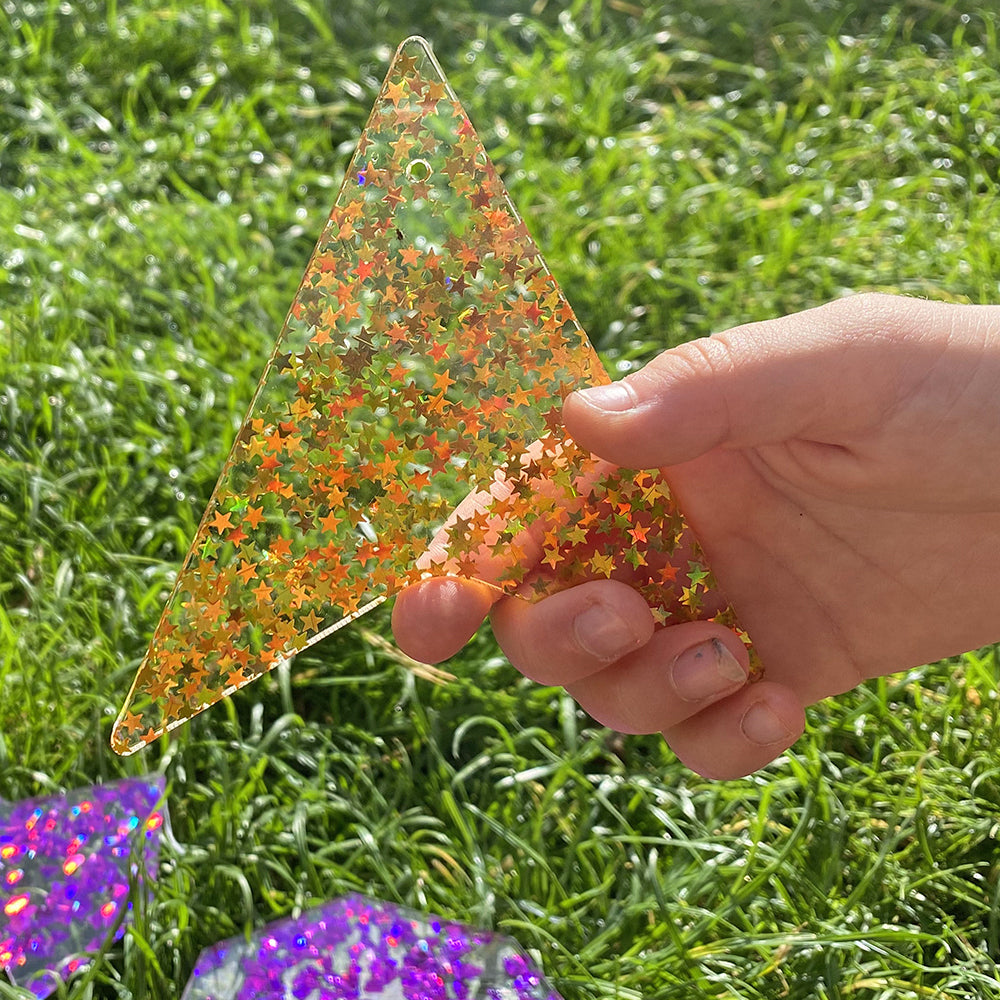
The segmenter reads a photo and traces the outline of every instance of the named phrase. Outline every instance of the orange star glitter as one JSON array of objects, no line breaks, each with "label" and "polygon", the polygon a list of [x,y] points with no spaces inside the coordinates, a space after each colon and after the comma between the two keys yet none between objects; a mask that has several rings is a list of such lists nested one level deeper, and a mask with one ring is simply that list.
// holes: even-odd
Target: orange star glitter
[{"label": "orange star glitter", "polygon": [[[665,484],[654,473],[612,469],[579,449],[562,431],[560,413],[565,394],[584,385],[607,382],[607,375],[515,209],[490,159],[423,39],[410,38],[396,53],[333,208],[116,726],[111,745],[122,755],[133,752],[372,608],[399,589],[428,575],[477,576],[508,592],[524,583],[536,595],[588,579],[616,576],[639,588],[660,622],[703,617],[718,594]],[[733,623],[732,611],[719,605],[714,618]]]}]

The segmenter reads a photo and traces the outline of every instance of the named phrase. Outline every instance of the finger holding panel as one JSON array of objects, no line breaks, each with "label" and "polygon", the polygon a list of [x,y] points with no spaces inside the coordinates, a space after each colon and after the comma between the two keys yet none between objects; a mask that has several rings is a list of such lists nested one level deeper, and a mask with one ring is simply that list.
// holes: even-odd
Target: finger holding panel
[{"label": "finger holding panel", "polygon": [[616,660],[642,647],[654,634],[654,620],[649,608],[641,596],[627,584],[614,580],[588,581],[533,603],[514,596],[502,599],[491,610],[491,623],[498,642],[511,664],[528,677],[541,683],[565,685],[604,668]]},{"label": "finger holding panel", "polygon": [[629,733],[654,733],[668,729],[746,686],[749,673],[749,657],[746,647],[731,630],[711,622],[691,622],[660,629],[641,648],[604,668],[567,684],[568,691],[595,720],[620,732]]},{"label": "finger holding panel", "polygon": [[454,577],[434,577],[409,586],[397,595],[392,611],[391,622],[395,640],[400,649],[415,660],[430,664],[439,663],[456,654],[476,632],[487,616],[491,607],[500,597],[500,591],[482,582]]},{"label": "finger holding panel", "polygon": [[[465,494],[415,563],[415,571],[433,575],[403,588],[396,597],[392,615],[392,626],[396,642],[403,651],[421,662],[438,663],[456,654],[478,629],[495,603],[500,600],[511,579],[542,576],[537,569],[541,554],[541,536],[549,527],[550,517],[542,515],[532,520],[506,544],[499,543],[508,521],[495,510],[513,497],[517,482],[499,468],[488,487]],[[560,499],[566,509],[571,504],[580,505],[579,495],[589,487],[589,480],[580,479],[576,490],[565,496],[553,483],[537,483],[537,496]],[[528,463],[543,454],[543,442],[534,442],[521,457],[518,464]],[[463,526],[477,524],[477,534],[462,536]],[[518,604],[528,604],[522,597],[511,599]]]},{"label": "finger holding panel", "polygon": [[586,388],[568,396],[562,413],[568,432],[580,445],[610,461],[632,468],[666,467],[685,463],[716,447],[754,447],[798,438],[840,444],[845,435],[878,424],[885,416],[883,401],[897,399],[907,373],[899,364],[898,342],[918,338],[923,323],[917,314],[942,315],[936,304],[921,305],[897,296],[866,294],[847,297],[806,311],[738,327],[668,349],[617,383]]},{"label": "finger holding panel", "polygon": [[764,680],[747,686],[690,717],[663,731],[663,736],[678,758],[690,769],[707,778],[727,780],[746,776],[770,763],[789,748],[805,731],[805,714],[801,700],[790,687]]}]

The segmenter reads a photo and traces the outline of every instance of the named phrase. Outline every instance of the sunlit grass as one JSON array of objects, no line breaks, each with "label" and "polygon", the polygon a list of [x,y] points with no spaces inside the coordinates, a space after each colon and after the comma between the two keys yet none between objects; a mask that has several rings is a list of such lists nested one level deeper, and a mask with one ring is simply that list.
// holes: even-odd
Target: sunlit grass
[{"label": "sunlit grass", "polygon": [[[520,680],[484,634],[448,666],[458,679],[442,686],[414,676],[384,645],[349,628],[133,759],[109,752],[109,731],[325,217],[394,45],[412,30],[428,35],[570,300],[611,366],[623,372],[668,344],[868,287],[967,301],[1000,301],[1000,47],[991,3],[727,2],[516,4],[445,0],[424,16],[404,13],[408,5],[337,2],[61,4],[44,0],[0,7],[0,794],[8,800],[154,769],[167,774],[170,817],[160,878],[130,933],[58,994],[67,998],[178,997],[201,947],[352,889],[507,930],[533,950],[565,998],[998,998],[1000,750],[994,649],[890,678],[811,711],[809,733],[789,755],[755,778],[715,785],[685,772],[656,738],[619,738],[595,726],[558,692]],[[390,635],[385,611],[367,620],[376,637]]]}]

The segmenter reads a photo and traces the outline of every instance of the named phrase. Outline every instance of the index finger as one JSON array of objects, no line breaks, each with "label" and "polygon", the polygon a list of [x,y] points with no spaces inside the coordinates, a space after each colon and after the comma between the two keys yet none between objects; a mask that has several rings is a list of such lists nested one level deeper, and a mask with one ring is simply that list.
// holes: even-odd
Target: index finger
[{"label": "index finger", "polygon": [[[416,568],[431,575],[399,592],[392,613],[392,627],[398,645],[414,658],[427,663],[437,663],[457,653],[478,629],[496,602],[519,581],[535,576],[544,550],[544,538],[552,529],[552,523],[578,510],[593,478],[592,472],[576,478],[573,491],[561,491],[550,478],[529,482],[530,493],[521,489],[523,475],[549,451],[561,452],[559,444],[549,449],[542,440],[528,446],[515,464],[518,478],[508,476],[509,465],[497,470],[488,488],[467,493],[416,561]],[[548,515],[526,516],[526,505],[551,507]],[[511,532],[514,521],[526,522],[519,531]]]}]

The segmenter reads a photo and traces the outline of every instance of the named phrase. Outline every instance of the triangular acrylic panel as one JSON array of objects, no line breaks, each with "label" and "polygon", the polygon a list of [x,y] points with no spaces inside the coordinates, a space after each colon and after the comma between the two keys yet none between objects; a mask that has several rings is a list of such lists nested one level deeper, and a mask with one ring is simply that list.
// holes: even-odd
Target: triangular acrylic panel
[{"label": "triangular acrylic panel", "polygon": [[202,951],[181,1000],[289,1000],[293,998],[371,1000],[561,1000],[547,983],[532,959],[510,938],[354,894],[304,912],[300,917],[271,922],[249,938],[240,935]]},{"label": "triangular acrylic panel", "polygon": [[0,965],[14,982],[41,998],[57,989],[56,975],[70,975],[86,964],[86,953],[96,951],[108,938],[121,936],[132,902],[132,887],[140,876],[155,877],[159,854],[159,832],[163,822],[163,778],[135,778],[12,803],[0,801]]},{"label": "triangular acrylic panel", "polygon": [[[521,219],[474,130],[423,39],[410,38],[399,47],[280,335],[111,739],[118,753],[133,752],[424,576],[449,574],[481,579],[508,592],[539,594],[590,578],[619,576],[640,589],[661,622],[709,616],[732,622],[731,610],[720,611],[704,561],[657,474],[612,469],[583,452],[561,431],[561,401],[575,388],[610,381]],[[471,490],[481,499],[445,525],[449,515]]]}]

